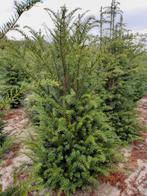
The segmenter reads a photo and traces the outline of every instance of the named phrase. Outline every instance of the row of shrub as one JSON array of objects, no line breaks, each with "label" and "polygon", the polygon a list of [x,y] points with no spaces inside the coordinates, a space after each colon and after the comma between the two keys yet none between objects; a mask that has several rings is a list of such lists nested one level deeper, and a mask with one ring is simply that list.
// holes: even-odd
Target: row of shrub
[{"label": "row of shrub", "polygon": [[[93,18],[82,16],[76,18],[73,23],[72,18],[76,11],[69,13],[64,6],[57,14],[49,10],[47,11],[50,13],[55,24],[55,30],[47,32],[53,37],[51,43],[46,42],[43,37],[31,30],[34,40],[26,44],[29,52],[26,55],[27,63],[26,72],[28,72],[33,82],[31,92],[28,96],[29,108],[30,114],[38,130],[39,137],[36,141],[36,149],[34,148],[35,155],[39,164],[37,173],[40,177],[44,186],[50,190],[68,195],[71,195],[79,190],[86,191],[90,191],[97,187],[99,177],[108,174],[113,165],[118,159],[118,149],[124,144],[133,141],[139,137],[139,127],[135,110],[137,101],[145,93],[147,83],[141,81],[141,77],[138,77],[138,70],[140,65],[136,63],[135,59],[142,52],[139,45],[134,44],[132,35],[124,35],[123,37],[103,38],[104,42],[100,45],[97,37],[91,37],[89,33],[93,27]],[[137,89],[139,85],[141,89]]]},{"label": "row of shrub", "polygon": [[[47,9],[55,25],[54,31],[46,29],[51,41],[46,41],[44,37],[29,28],[33,39],[25,36],[26,40],[21,42],[9,42],[9,46],[5,51],[7,56],[9,50],[9,58],[3,59],[4,66],[1,73],[3,84],[1,87],[2,96],[8,95],[16,97],[11,103],[11,107],[15,107],[21,104],[25,96],[26,98],[24,102],[38,134],[35,143],[31,144],[38,167],[35,175],[40,176],[43,186],[49,190],[70,195],[79,190],[87,191],[94,190],[99,182],[98,177],[108,174],[112,167],[118,160],[118,149],[124,144],[131,142],[139,137],[139,127],[135,110],[137,102],[144,93],[147,87],[147,82],[141,78],[146,78],[146,73],[140,69],[140,63],[136,59],[142,52],[142,48],[133,42],[133,36],[124,33],[123,36],[105,37],[100,42],[99,37],[90,35],[91,30],[95,27],[95,21],[93,17],[87,17],[83,14],[75,16],[77,9],[69,13],[65,6],[57,13]],[[19,93],[24,86],[27,94]]]},{"label": "row of shrub", "polygon": [[[22,103],[24,96],[23,92],[24,92],[23,82],[26,80],[26,76],[21,66],[20,65],[20,55],[18,59],[16,55],[17,54],[18,55],[19,48],[21,50],[20,44],[15,42],[11,41],[8,40],[6,35],[9,31],[14,29],[17,25],[16,24],[23,13],[27,11],[35,4],[41,1],[39,0],[30,0],[24,1],[26,0],[19,2],[14,1],[14,8],[15,13],[14,13],[13,17],[9,18],[9,22],[8,20],[7,23],[3,23],[3,21],[1,21],[0,32],[0,164],[3,159],[4,154],[9,152],[8,151],[12,146],[12,142],[11,137],[7,138],[7,134],[4,131],[5,123],[4,119],[6,111],[9,108],[14,108],[18,107],[23,104]],[[0,183],[0,195],[2,196],[7,195],[24,195],[24,191],[20,190],[20,186],[9,188],[4,192],[2,192],[3,187]]]}]

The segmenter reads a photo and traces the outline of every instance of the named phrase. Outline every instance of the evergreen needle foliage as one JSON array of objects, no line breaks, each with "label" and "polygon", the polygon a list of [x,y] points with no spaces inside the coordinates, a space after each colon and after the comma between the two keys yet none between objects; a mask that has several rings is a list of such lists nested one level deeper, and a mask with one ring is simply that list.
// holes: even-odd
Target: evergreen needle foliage
[{"label": "evergreen needle foliage", "polygon": [[135,111],[136,105],[136,100],[138,100],[138,97],[136,97],[136,86],[132,86],[132,78],[136,79],[136,70],[139,65],[134,62],[134,58],[140,53],[139,46],[135,45],[132,40],[132,37],[127,37],[125,38],[116,38],[108,41],[107,46],[104,45],[104,51],[101,52],[101,56],[99,60],[99,65],[102,69],[103,75],[99,76],[104,78],[103,86],[104,87],[100,89],[100,93],[104,102],[105,107],[104,111],[109,118],[117,134],[122,140],[127,141],[132,141],[139,134],[138,131],[139,126],[136,120],[137,116]]},{"label": "evergreen needle foliage", "polygon": [[[8,22],[1,27],[0,28],[0,158],[1,158],[3,154],[7,149],[10,145],[11,142],[6,140],[6,136],[3,132],[4,123],[3,121],[4,109],[8,103],[12,104],[12,108],[13,107],[21,103],[16,94],[18,91],[17,89],[19,85],[20,79],[20,72],[14,68],[14,63],[12,67],[12,65],[10,62],[5,64],[5,60],[3,59],[9,59],[8,54],[9,54],[7,50],[6,49],[7,44],[8,46],[6,35],[9,31],[14,29],[15,27],[16,29],[17,24],[16,24],[18,20],[24,12],[29,10],[35,3],[40,2],[39,0],[26,0],[28,1],[23,1],[19,3],[18,3],[14,0],[15,6],[15,11],[16,11],[15,15],[10,18]],[[5,50],[6,54],[5,58],[3,58],[3,54]],[[19,93],[19,97],[20,99],[20,95]],[[13,100],[12,102],[12,98],[13,96]]]},{"label": "evergreen needle foliage", "polygon": [[[22,103],[23,97],[23,90],[22,88],[25,81],[27,81],[27,77],[25,73],[23,68],[22,63],[19,59],[23,54],[23,42],[18,42],[8,41],[7,46],[4,51],[1,52],[2,54],[1,60],[0,65],[1,63],[0,70],[0,80],[1,84],[0,89],[0,95],[4,100],[6,97],[10,98],[10,102],[9,103],[11,108],[15,108],[19,107]],[[14,54],[16,50],[19,51],[19,58],[18,57],[14,55]],[[9,51],[9,56],[7,55],[8,53]]]},{"label": "evergreen needle foliage", "polygon": [[[0,75],[1,82],[0,91],[2,97],[10,99],[13,98],[10,102],[11,106],[15,107],[19,105],[24,95],[21,90],[24,84],[27,85],[27,90],[25,103],[37,133],[30,144],[37,167],[35,169],[35,176],[37,175],[39,180],[38,184],[45,188],[48,193],[53,192],[59,194],[71,195],[78,191],[93,191],[99,182],[99,177],[103,175],[107,175],[118,158],[118,150],[122,144],[132,141],[139,136],[136,111],[137,102],[147,89],[146,68],[142,55],[146,56],[139,44],[134,41],[134,36],[128,34],[123,23],[123,13],[119,7],[119,3],[113,0],[111,6],[101,9],[101,15],[98,21],[92,16],[86,16],[87,12],[79,15],[80,9],[76,9],[70,12],[64,6],[56,13],[49,9],[45,9],[54,23],[54,27],[51,31],[48,27],[45,28],[48,41],[44,38],[41,32],[37,33],[33,29],[26,27],[30,32],[32,36],[28,37],[25,33],[17,29],[24,36],[25,40],[21,42],[2,40],[1,50]],[[23,12],[31,8],[33,4],[39,1],[25,1],[20,4],[15,3],[17,14],[16,18],[11,20],[11,25],[7,24],[1,33],[3,39],[8,31],[15,27],[16,22]],[[90,33],[99,25],[100,29],[100,35],[96,36]],[[0,135],[0,142],[3,142],[3,135]],[[22,190],[25,191],[26,186],[22,185]],[[2,128],[3,124],[0,120],[0,125]],[[31,183],[27,186],[31,189]],[[14,187],[14,192],[18,191]],[[10,195],[13,189],[10,189]]]},{"label": "evergreen needle foliage", "polygon": [[24,12],[29,10],[35,3],[40,2],[40,0],[25,0],[18,3],[17,1],[14,1],[15,7],[15,11],[16,11],[15,15],[10,18],[9,21],[0,28],[0,39],[2,39],[6,38],[6,34],[11,30],[15,29],[17,26],[18,28],[17,23],[18,21],[21,16]]},{"label": "evergreen needle foliage", "polygon": [[45,108],[40,108],[40,129],[39,127],[42,148],[36,156],[40,158],[39,161],[40,165],[38,173],[43,180],[46,187],[51,190],[55,191],[57,190],[65,193],[69,195],[79,190],[87,190],[89,191],[97,186],[98,182],[98,176],[106,175],[114,162],[116,161],[116,148],[119,141],[117,137],[109,125],[106,117],[101,110],[99,98],[95,95],[85,94],[79,98],[77,98],[76,93],[72,90],[70,94],[62,97],[58,100],[54,100],[51,96],[45,98],[44,102]]},{"label": "evergreen needle foliage", "polygon": [[[55,30],[50,32],[53,39],[51,44],[48,44],[49,48],[47,51],[42,50],[46,45],[43,40],[33,33],[36,43],[30,42],[30,47],[28,47],[33,57],[34,61],[39,63],[33,64],[33,71],[40,69],[40,72],[35,73],[40,77],[31,76],[34,81],[33,87],[35,100],[31,99],[34,114],[38,117],[34,117],[39,127],[39,139],[35,142],[39,143],[40,152],[36,151],[36,155],[39,159],[40,166],[37,174],[42,178],[45,185],[49,190],[65,192],[68,196],[79,190],[90,190],[97,187],[98,181],[98,176],[106,175],[112,164],[116,159],[116,148],[119,140],[109,123],[108,119],[102,110],[101,100],[94,90],[97,86],[97,73],[93,71],[97,66],[98,55],[92,46],[93,44],[93,39],[91,39],[89,32],[94,24],[93,17],[84,18],[85,14],[72,19],[77,9],[69,14],[66,7],[62,7],[57,14],[49,10],[53,16],[53,20],[55,24]],[[48,53],[48,58],[41,61],[42,55],[46,55]],[[30,75],[32,62],[28,71]],[[41,51],[40,55],[37,54]]]}]

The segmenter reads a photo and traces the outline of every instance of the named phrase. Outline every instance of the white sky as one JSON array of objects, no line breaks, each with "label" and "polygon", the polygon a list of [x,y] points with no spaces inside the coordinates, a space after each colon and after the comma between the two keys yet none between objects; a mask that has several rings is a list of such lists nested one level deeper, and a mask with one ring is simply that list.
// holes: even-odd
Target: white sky
[{"label": "white sky", "polygon": [[[41,4],[39,3],[28,12],[24,14],[23,15],[19,21],[20,27],[27,26],[25,25],[30,26],[36,30],[38,30],[44,23],[49,25],[50,26],[51,26],[51,22],[48,15],[44,10],[43,8],[47,7],[55,11],[65,4],[69,10],[71,10],[78,7],[82,8],[83,11],[88,10],[90,10],[89,14],[93,14],[97,16],[99,15],[99,10],[101,6],[105,6],[110,5],[111,0],[43,0],[45,1]],[[121,8],[124,12],[125,22],[128,23],[128,27],[134,31],[146,32],[147,34],[147,0],[118,0],[121,4]],[[0,24],[5,21],[12,15],[13,11],[14,4],[14,0],[0,0]],[[10,34],[12,36],[17,37],[16,32],[14,34],[14,32]]]}]

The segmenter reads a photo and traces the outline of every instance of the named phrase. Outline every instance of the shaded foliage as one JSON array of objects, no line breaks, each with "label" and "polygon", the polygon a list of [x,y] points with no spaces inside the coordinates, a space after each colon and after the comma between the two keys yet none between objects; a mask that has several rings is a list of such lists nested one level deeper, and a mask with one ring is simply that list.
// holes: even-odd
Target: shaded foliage
[{"label": "shaded foliage", "polygon": [[104,111],[108,116],[119,137],[123,140],[128,141],[134,139],[138,134],[138,122],[136,122],[136,118],[137,118],[135,110],[136,106],[136,101],[138,98],[136,92],[137,84],[132,83],[133,78],[135,81],[137,78],[136,70],[138,69],[139,65],[133,60],[139,53],[139,46],[134,44],[131,37],[127,37],[126,39],[116,38],[109,41],[102,52],[99,60],[99,64],[102,69],[103,74],[102,76],[104,80],[103,83],[103,88],[99,89],[101,95],[104,102],[104,107],[105,107]]}]

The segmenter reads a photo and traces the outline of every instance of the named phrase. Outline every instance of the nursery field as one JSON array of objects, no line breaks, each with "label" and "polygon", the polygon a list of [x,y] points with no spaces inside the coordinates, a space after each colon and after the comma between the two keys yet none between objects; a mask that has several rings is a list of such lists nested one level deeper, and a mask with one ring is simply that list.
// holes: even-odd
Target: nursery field
[{"label": "nursery field", "polygon": [[[16,24],[22,15],[37,4],[42,3],[38,0],[30,0],[19,2],[15,1],[15,16],[10,16],[10,20],[0,28],[0,196],[99,196],[147,196],[147,65],[146,34],[134,34],[127,30],[121,8],[120,3],[114,0],[108,7],[101,7],[100,16],[92,16],[78,8],[71,11],[65,5],[55,12],[48,7],[43,10],[48,13],[55,27],[44,26],[46,35],[41,30],[37,32],[29,27],[25,27],[24,31]],[[21,40],[8,39],[7,32],[15,31],[22,36]]]}]

